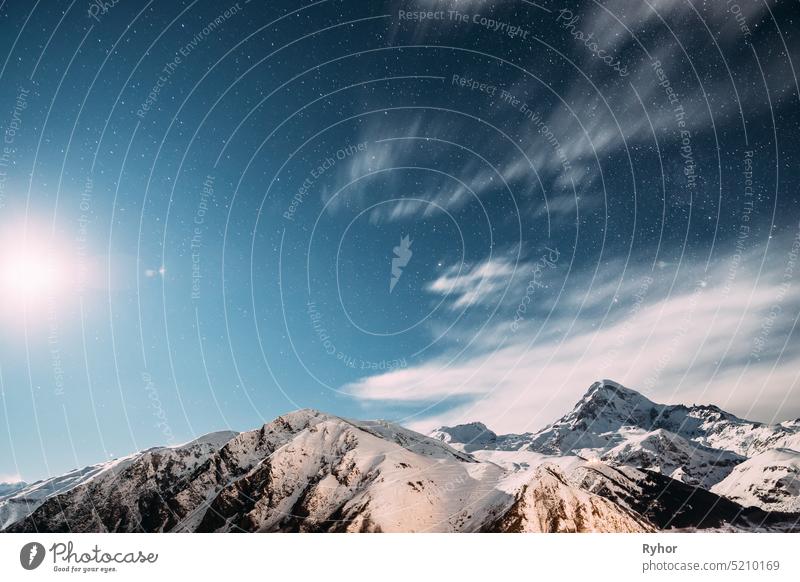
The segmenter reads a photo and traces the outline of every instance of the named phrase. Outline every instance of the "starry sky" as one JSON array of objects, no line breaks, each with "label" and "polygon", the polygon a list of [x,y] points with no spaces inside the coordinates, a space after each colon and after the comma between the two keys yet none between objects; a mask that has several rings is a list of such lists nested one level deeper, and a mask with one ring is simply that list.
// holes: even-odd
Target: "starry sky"
[{"label": "starry sky", "polygon": [[347,417],[392,419],[419,430],[479,419],[502,433],[535,430],[565,413],[595,379],[613,378],[660,402],[711,403],[744,417],[775,423],[800,416],[800,293],[800,139],[798,3],[767,0],[744,2],[669,0],[554,0],[268,1],[3,0],[0,4],[0,386],[0,481],[33,480],[159,444],[176,444],[213,430],[254,428],[287,411],[307,406]]}]

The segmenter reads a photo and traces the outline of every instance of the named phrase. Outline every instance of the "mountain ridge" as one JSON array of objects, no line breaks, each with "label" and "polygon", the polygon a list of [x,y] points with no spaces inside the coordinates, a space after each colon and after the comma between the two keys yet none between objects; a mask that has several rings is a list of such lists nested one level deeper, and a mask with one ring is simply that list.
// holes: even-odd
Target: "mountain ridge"
[{"label": "mountain ridge", "polygon": [[661,405],[614,381],[594,382],[569,413],[535,433],[498,435],[481,422],[438,428],[426,436],[391,422],[351,420],[311,409],[294,410],[248,432],[217,431],[180,445],[154,448],[20,488],[0,498],[0,530],[14,532],[55,531],[187,532],[272,531],[340,532],[473,531],[656,531],[666,529],[732,529],[750,531],[796,531],[800,520],[798,477],[800,453],[791,448],[800,433],[800,423],[792,421],[770,426],[741,419],[715,406]]}]

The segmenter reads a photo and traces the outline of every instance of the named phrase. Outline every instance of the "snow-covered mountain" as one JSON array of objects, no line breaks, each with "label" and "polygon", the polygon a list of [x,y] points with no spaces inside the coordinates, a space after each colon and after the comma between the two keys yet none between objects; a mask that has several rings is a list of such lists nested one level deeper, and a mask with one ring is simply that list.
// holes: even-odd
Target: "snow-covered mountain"
[{"label": "snow-covered mountain", "polygon": [[520,489],[513,504],[498,518],[487,527],[487,531],[514,532],[646,532],[655,530],[654,526],[644,517],[610,500],[577,487],[569,481],[569,477],[557,466],[548,463],[535,468],[533,478]]},{"label": "snow-covered mountain", "polygon": [[6,531],[135,532],[191,531],[210,532],[256,531],[373,532],[441,531],[446,532],[501,531],[651,531],[674,528],[792,531],[800,527],[797,478],[799,453],[785,446],[795,442],[800,422],[769,426],[739,419],[716,408],[658,405],[614,382],[595,383],[570,413],[537,433],[498,435],[480,423],[441,428],[426,436],[385,421],[353,421],[308,409],[286,414],[254,431],[213,433],[184,445],[156,448],[29,485],[0,497],[0,522]]},{"label": "snow-covered mountain", "polygon": [[181,448],[152,450],[135,457],[120,471],[109,471],[46,501],[28,517],[16,523],[9,531],[330,531],[477,531],[485,523],[485,513],[511,503],[511,497],[494,486],[504,472],[499,466],[481,463],[439,441],[389,423],[377,422],[355,422],[309,410],[302,410],[282,416],[258,430],[232,435],[225,442],[199,448],[191,443]]},{"label": "snow-covered mountain", "polygon": [[[576,455],[588,459],[599,459],[613,465],[624,465],[655,471],[686,483],[709,489],[724,480],[737,466],[760,453],[778,448],[800,449],[800,424],[798,420],[772,425],[741,419],[714,406],[705,405],[695,406],[657,404],[635,391],[609,380],[593,384],[571,412],[536,433],[497,435],[481,425],[485,430],[475,432],[475,423],[437,429],[431,434],[457,448],[474,453],[481,451],[531,451],[550,456]],[[789,487],[786,481],[777,480],[776,487]],[[757,502],[764,509],[775,509],[768,504]]]},{"label": "snow-covered mountain", "polygon": [[[84,513],[95,519],[105,503],[112,515],[120,514],[122,521],[133,519],[141,521],[150,518],[153,514],[145,501],[149,495],[158,495],[157,484],[167,482],[172,475],[184,473],[237,434],[228,430],[209,434],[189,443],[172,447],[162,447],[150,449],[137,454],[71,471],[63,475],[31,484],[0,501],[0,529],[4,529],[28,516],[46,503],[45,511],[54,506],[64,509],[63,516]],[[124,493],[137,487],[142,487],[136,498],[142,506],[133,507]],[[93,531],[106,531],[100,523],[92,521],[97,527]]]},{"label": "snow-covered mountain", "polygon": [[651,431],[637,430],[621,431],[625,440],[611,449],[599,451],[600,459],[614,465],[627,465],[659,472],[681,481],[708,489],[728,475],[735,466],[745,460],[745,457],[729,451],[711,448],[686,439],[678,435],[661,428]]},{"label": "snow-covered mountain", "polygon": [[757,506],[769,510],[800,513],[800,452],[785,448],[776,448],[761,452],[740,464],[723,480],[712,488],[713,492],[727,497],[745,506]]},{"label": "snow-covered mountain", "polygon": [[530,440],[531,433],[498,435],[489,429],[480,421],[451,427],[444,426],[431,432],[429,436],[438,440],[456,445],[458,449],[467,452],[479,450],[492,450],[507,451],[518,450]]},{"label": "snow-covered mountain", "polygon": [[649,432],[660,429],[665,432],[713,449],[728,451],[744,457],[748,457],[771,448],[796,446],[800,441],[800,424],[796,421],[775,425],[768,425],[739,418],[712,405],[670,405],[656,404],[639,393],[610,380],[594,383],[570,413],[532,436],[529,446],[534,450],[553,453],[563,453],[584,449],[606,449],[625,442],[625,428]]},{"label": "snow-covered mountain", "polygon": [[73,470],[63,475],[25,485],[14,490],[9,489],[8,493],[0,498],[0,530],[5,528],[28,515],[41,505],[47,499],[72,488],[102,471],[105,464],[99,464]]}]

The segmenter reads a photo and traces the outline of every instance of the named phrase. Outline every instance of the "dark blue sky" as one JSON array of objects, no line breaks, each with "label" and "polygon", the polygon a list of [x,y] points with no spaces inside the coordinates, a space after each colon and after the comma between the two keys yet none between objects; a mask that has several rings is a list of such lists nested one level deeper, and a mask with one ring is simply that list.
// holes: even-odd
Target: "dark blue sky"
[{"label": "dark blue sky", "polygon": [[796,3],[652,1],[516,2],[209,2],[11,2],[0,3],[0,123],[4,140],[0,164],[0,236],[2,240],[0,479],[33,479],[154,445],[181,442],[213,429],[249,429],[293,408],[311,407],[346,416],[392,418],[420,428],[480,419],[499,431],[538,429],[566,411],[594,379],[609,376],[662,402],[712,402],[743,416],[776,422],[799,416],[796,257],[800,246],[798,36]]}]

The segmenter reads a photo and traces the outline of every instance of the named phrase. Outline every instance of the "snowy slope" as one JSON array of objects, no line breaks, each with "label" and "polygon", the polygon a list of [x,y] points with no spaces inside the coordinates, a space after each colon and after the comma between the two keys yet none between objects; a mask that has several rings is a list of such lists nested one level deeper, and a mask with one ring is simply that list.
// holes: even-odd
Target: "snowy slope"
[{"label": "snowy slope", "polygon": [[746,508],[735,502],[698,487],[694,487],[661,474],[625,466],[613,467],[601,462],[593,461],[577,467],[569,473],[569,482],[582,489],[603,497],[644,517],[661,530],[787,531],[798,531],[797,516],[764,511],[758,508]]},{"label": "snowy slope", "polygon": [[647,432],[640,429],[620,432],[625,435],[623,442],[615,447],[605,451],[599,456],[602,460],[614,465],[626,465],[658,472],[692,485],[697,485],[707,489],[725,478],[745,458],[733,452],[713,449],[693,442],[662,429]]},{"label": "snowy slope", "polygon": [[545,463],[535,470],[533,477],[518,493],[513,504],[507,511],[488,527],[486,531],[513,532],[646,532],[656,530],[645,518],[605,498],[570,484],[566,475],[559,467]]},{"label": "snowy slope", "polygon": [[756,506],[767,510],[800,513],[800,452],[785,448],[778,448],[765,451],[756,455],[737,466],[729,476],[711,489],[712,492],[725,496],[745,506]]},{"label": "snowy slope", "polygon": [[28,486],[28,483],[21,481],[14,482],[0,482],[0,501],[1,501],[15,494],[22,489]]},{"label": "snowy slope", "polygon": [[413,452],[438,458],[459,460],[469,462],[474,462],[473,457],[451,447],[441,440],[422,435],[395,424],[380,420],[376,421],[358,421],[349,420],[346,421],[360,429],[373,434],[379,437],[393,442]]}]

